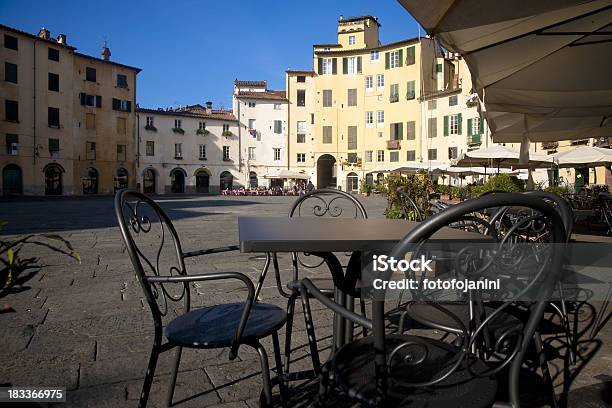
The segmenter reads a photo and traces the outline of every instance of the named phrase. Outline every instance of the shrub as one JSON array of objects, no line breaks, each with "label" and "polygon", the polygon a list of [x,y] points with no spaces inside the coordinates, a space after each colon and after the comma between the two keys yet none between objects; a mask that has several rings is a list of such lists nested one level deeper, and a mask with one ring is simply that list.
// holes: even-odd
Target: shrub
[{"label": "shrub", "polygon": [[433,185],[426,171],[421,172],[404,176],[393,176],[387,177],[387,198],[388,204],[385,213],[386,218],[400,219],[402,215],[401,205],[396,193],[400,189],[411,198],[419,208],[422,214],[426,216],[430,215],[429,202],[429,193],[433,191]]},{"label": "shrub", "polygon": [[204,135],[204,136],[209,134],[210,132],[209,130],[205,129],[197,129],[196,134],[199,135]]}]

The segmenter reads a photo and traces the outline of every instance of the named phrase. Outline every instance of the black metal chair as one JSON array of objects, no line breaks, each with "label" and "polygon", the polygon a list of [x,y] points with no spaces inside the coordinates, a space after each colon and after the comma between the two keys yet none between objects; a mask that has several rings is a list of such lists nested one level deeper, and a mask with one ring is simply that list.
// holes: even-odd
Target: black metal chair
[{"label": "black metal chair", "polygon": [[[183,347],[204,349],[209,348],[230,348],[229,359],[237,358],[239,347],[244,344],[253,347],[258,353],[261,365],[263,380],[262,404],[272,405],[272,388],[267,353],[259,340],[272,335],[277,374],[281,378],[282,368],[278,332],[286,320],[285,310],[274,305],[254,302],[255,288],[248,276],[238,272],[222,272],[188,275],[184,260],[193,257],[236,250],[237,246],[232,246],[188,252],[183,251],[178,235],[169,217],[153,200],[142,194],[121,189],[115,196],[115,211],[123,240],[153,316],[154,328],[154,340],[139,402],[140,407],[146,406],[159,354],[176,348],[166,405],[171,406]],[[244,302],[207,306],[191,310],[190,284],[205,281],[236,280],[245,285],[248,293]],[[284,393],[284,383],[280,380],[281,397]],[[164,320],[166,320],[165,335],[167,341],[163,342]],[[176,318],[170,319],[171,314],[178,314]]]},{"label": "black metal chair", "polygon": [[[458,340],[453,344],[422,336],[386,333],[385,300],[388,295],[384,290],[373,291],[372,320],[351,312],[324,295],[307,279],[302,280],[300,290],[309,294],[340,315],[371,330],[373,335],[350,343],[339,349],[323,367],[318,404],[325,405],[329,393],[335,390],[365,406],[380,407],[416,406],[425,407],[486,407],[495,403],[506,390],[505,402],[498,402],[495,406],[520,407],[519,380],[528,351],[533,344],[539,357],[544,353],[538,327],[548,302],[560,277],[563,245],[566,236],[561,218],[556,210],[537,197],[519,194],[492,194],[455,205],[431,217],[410,232],[388,255],[398,259],[416,259],[427,246],[430,237],[444,227],[457,222],[466,215],[489,208],[519,207],[532,210],[531,215],[514,223],[501,241],[492,243],[491,249],[459,243],[453,250],[457,252],[456,262],[439,266],[477,280],[485,272],[504,277],[505,298],[492,310],[480,314],[478,299],[488,294],[475,290],[466,291],[465,302],[473,312],[466,324],[445,307],[444,303],[431,298],[430,303],[439,313],[449,315],[459,329]],[[515,321],[505,327],[493,327],[507,307],[517,302],[525,304],[526,318],[522,321]],[[537,245],[527,244],[522,246],[512,239],[514,233],[530,224],[538,224],[543,232]],[[427,316],[420,316],[420,322],[433,328],[440,328],[438,323]],[[540,367],[548,385],[553,388],[546,364]],[[427,299],[428,293],[421,287],[416,294]],[[386,272],[377,276],[387,280],[391,274]],[[483,345],[474,352],[474,344]],[[531,298],[523,298],[527,292]]]},{"label": "black metal chair", "polygon": [[411,197],[399,188],[396,193],[401,207],[402,217],[404,219],[419,222],[424,220],[424,216],[422,211]]}]

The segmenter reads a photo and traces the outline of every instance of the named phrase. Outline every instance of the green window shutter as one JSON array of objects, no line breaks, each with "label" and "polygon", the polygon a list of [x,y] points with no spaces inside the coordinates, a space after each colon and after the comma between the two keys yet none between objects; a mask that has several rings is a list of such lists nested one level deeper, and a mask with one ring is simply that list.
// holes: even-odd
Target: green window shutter
[{"label": "green window shutter", "polygon": [[343,59],[342,57],[343,73],[345,76],[348,72],[348,58],[344,57]]},{"label": "green window shutter", "polygon": [[438,64],[436,64],[436,73],[438,73],[442,72],[442,64],[440,63]]},{"label": "green window shutter", "polygon": [[332,74],[335,75],[337,74],[337,58],[332,58]]},{"label": "green window shutter", "polygon": [[457,116],[457,120],[458,134],[461,135],[462,133],[462,115],[460,112]]},{"label": "green window shutter", "polygon": [[86,103],[86,94],[81,92],[79,95],[80,103],[81,105],[85,105]]},{"label": "green window shutter", "polygon": [[446,115],[444,117],[444,136],[448,136],[449,134],[449,117],[450,116]]},{"label": "green window shutter", "polygon": [[406,65],[411,65],[415,64],[415,47],[413,46],[406,48],[407,54],[406,61]]},{"label": "green window shutter", "polygon": [[390,65],[390,56],[389,52],[386,52],[385,55],[385,69],[389,69]]},{"label": "green window shutter", "polygon": [[467,134],[468,136],[472,136],[472,127],[473,119],[468,119],[467,124]]},{"label": "green window shutter", "polygon": [[59,139],[48,138],[48,148],[50,152],[54,152],[59,151]]},{"label": "green window shutter", "polygon": [[479,125],[479,135],[482,135],[483,133],[484,126],[483,125],[484,121],[483,118],[480,118]]},{"label": "green window shutter", "polygon": [[399,58],[399,67],[402,67],[403,65],[403,49],[399,49],[401,50],[398,50]]},{"label": "green window shutter", "polygon": [[101,108],[102,104],[101,103],[102,97],[99,95],[97,95],[96,98],[96,106],[97,108]]},{"label": "green window shutter", "polygon": [[408,81],[407,84],[407,90],[406,99],[409,100],[415,99],[415,81]]},{"label": "green window shutter", "polygon": [[397,124],[398,130],[398,140],[403,140],[403,122],[401,122]]},{"label": "green window shutter", "polygon": [[357,58],[357,72],[360,73],[362,72],[362,58],[363,57],[359,56]]},{"label": "green window shutter", "polygon": [[323,70],[323,58],[319,57],[318,60],[318,74],[321,75]]}]

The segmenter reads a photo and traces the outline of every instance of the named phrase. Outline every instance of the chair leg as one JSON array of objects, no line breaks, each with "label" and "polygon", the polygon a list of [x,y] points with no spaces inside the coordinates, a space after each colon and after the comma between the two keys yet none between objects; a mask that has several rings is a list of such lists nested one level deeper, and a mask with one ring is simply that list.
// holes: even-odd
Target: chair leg
[{"label": "chair leg", "polygon": [[159,355],[158,346],[154,345],[151,352],[143,385],[139,401],[138,408],[145,408],[147,404],[148,398],[152,384]]},{"label": "chair leg", "polygon": [[171,408],[178,372],[178,368],[179,368],[182,351],[182,347],[178,347],[175,354],[175,358],[173,366],[170,380],[168,393],[167,400],[167,406]]},{"label": "chair leg", "polygon": [[316,374],[320,374],[321,367],[318,350],[316,336],[314,330],[314,324],[312,319],[312,315],[309,300],[309,296],[304,287],[300,287],[300,291],[305,322],[306,327],[313,366],[313,368]]},{"label": "chair leg", "polygon": [[555,393],[554,385],[550,373],[547,359],[545,353],[543,349],[543,343],[539,332],[536,331],[533,338],[536,352],[537,360],[540,366],[544,380],[549,387],[550,391],[551,407],[556,408],[558,407],[557,399]]},{"label": "chair leg", "polygon": [[315,403],[315,407],[324,407],[326,406],[328,391],[330,380],[329,368],[328,364],[324,364],[321,370],[319,377],[320,379],[319,384],[319,388],[317,396]]},{"label": "chair leg", "polygon": [[256,350],[258,354],[260,361],[262,371],[263,383],[263,395],[266,401],[261,401],[268,407],[272,407],[272,386],[270,376],[270,372],[268,358],[265,348],[258,342],[253,345]]},{"label": "chair leg", "polygon": [[576,339],[572,333],[571,326],[567,309],[567,305],[562,282],[559,282],[560,304],[560,316],[565,332],[568,349],[569,361],[571,365],[574,365],[576,361],[576,354],[575,343]]},{"label": "chair leg", "polygon": [[292,330],[295,308],[296,297],[300,294],[295,290],[288,299],[287,308],[286,333],[285,337],[284,358],[284,371],[285,375],[289,374],[290,361],[291,353],[291,348]]},{"label": "chair leg", "polygon": [[287,401],[286,383],[286,379],[284,375],[282,362],[281,359],[281,353],[278,335],[278,333],[276,330],[272,335],[274,356],[275,360],[276,370],[279,386],[282,406],[283,405],[284,407]]},{"label": "chair leg", "polygon": [[[366,310],[366,305],[364,300],[361,296],[360,298],[360,309],[362,316],[367,317]],[[362,329],[362,333],[363,337],[367,337],[368,333],[367,329],[364,326]]]}]

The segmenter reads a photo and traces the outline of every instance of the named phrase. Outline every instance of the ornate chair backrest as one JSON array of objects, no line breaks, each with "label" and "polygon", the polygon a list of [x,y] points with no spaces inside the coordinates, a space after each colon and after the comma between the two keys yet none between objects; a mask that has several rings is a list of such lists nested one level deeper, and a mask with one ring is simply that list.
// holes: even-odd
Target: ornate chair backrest
[{"label": "ornate chair backrest", "polygon": [[[510,368],[509,389],[518,389],[519,370],[547,303],[560,277],[562,259],[561,254],[566,235],[559,212],[547,202],[533,195],[507,193],[491,194],[456,204],[432,216],[415,227],[394,247],[388,256],[398,259],[419,259],[422,254],[446,250],[446,255],[440,258],[454,261],[436,263],[434,280],[439,277],[448,280],[452,277],[477,281],[506,274],[508,278],[501,278],[501,286],[498,300],[493,311],[485,316],[473,316],[468,328],[449,310],[444,308],[445,301],[438,297],[440,289],[429,290],[422,285],[418,290],[420,299],[427,299],[436,309],[452,318],[462,327],[461,345],[453,351],[445,364],[433,369],[425,365],[428,361],[426,347],[413,339],[401,344],[394,344],[393,350],[386,350],[385,301],[390,300],[389,291],[375,289],[373,304],[373,328],[378,394],[384,399],[387,387],[387,377],[397,370],[413,373],[409,377],[393,378],[393,382],[412,388],[426,387],[443,382],[454,372],[463,366],[474,377],[491,376],[506,368]],[[472,214],[500,208],[530,211],[525,217],[516,217],[507,234],[499,240],[473,234],[464,241],[440,244],[429,239],[444,228],[460,222]],[[484,335],[494,332],[492,324],[504,309],[516,301],[528,306],[528,319],[519,325],[507,327],[486,345],[492,366],[475,366],[474,344],[482,344]],[[547,233],[539,233],[539,240],[517,243],[511,239],[515,232],[534,224]],[[458,297],[468,306],[476,306],[473,299],[491,295],[486,290],[470,289]],[[518,406],[518,394],[510,391],[511,406]],[[391,279],[391,272],[387,271],[377,276],[385,280]],[[436,322],[418,321],[436,329]]]},{"label": "ornate chair backrest", "polygon": [[307,193],[295,201],[289,213],[289,217],[302,217],[307,216],[324,217],[324,216],[335,218],[342,217],[359,219],[360,218],[367,219],[367,214],[365,208],[355,197],[348,193],[340,190],[330,189],[318,189]]},{"label": "ornate chair backrest", "polygon": [[423,221],[424,217],[422,212],[419,208],[415,202],[410,196],[400,189],[396,193],[401,207],[402,217],[404,219],[418,222]]},{"label": "ornate chair backrest", "polygon": [[551,192],[541,191],[529,191],[524,194],[532,195],[540,198],[552,205],[559,213],[562,219],[566,234],[567,241],[569,242],[573,229],[574,223],[574,216],[572,208],[564,198],[558,195]]},{"label": "ornate chair backrest", "polygon": [[162,319],[175,311],[175,304],[183,303],[182,309],[188,312],[190,305],[190,298],[189,283],[173,284],[154,283],[147,281],[147,277],[186,275],[186,270],[182,250],[178,235],[170,219],[157,203],[145,195],[134,191],[126,190],[119,190],[115,196],[115,213],[120,227],[121,235],[153,316],[155,324],[161,326]]}]

